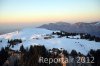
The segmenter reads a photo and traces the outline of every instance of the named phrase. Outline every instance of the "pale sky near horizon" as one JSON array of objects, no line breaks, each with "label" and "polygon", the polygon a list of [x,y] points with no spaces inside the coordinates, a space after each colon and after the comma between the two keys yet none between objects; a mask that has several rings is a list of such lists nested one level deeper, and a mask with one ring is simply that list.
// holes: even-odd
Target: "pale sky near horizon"
[{"label": "pale sky near horizon", "polygon": [[5,23],[14,22],[14,23],[21,22],[45,22],[60,21],[98,21],[100,18],[100,0],[0,0],[0,22],[4,22],[2,23],[7,22]]},{"label": "pale sky near horizon", "polygon": [[74,22],[87,22],[100,21],[100,0],[0,0],[0,27],[1,25],[4,26],[6,24],[24,24],[26,25],[30,23],[31,24],[36,24],[36,25],[45,23],[54,22],[61,21],[73,23]]}]

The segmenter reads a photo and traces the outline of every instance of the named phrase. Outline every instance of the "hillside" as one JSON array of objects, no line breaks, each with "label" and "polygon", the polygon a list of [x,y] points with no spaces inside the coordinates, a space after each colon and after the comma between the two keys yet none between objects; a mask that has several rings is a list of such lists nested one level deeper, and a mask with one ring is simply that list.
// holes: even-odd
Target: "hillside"
[{"label": "hillside", "polygon": [[29,29],[24,29],[22,30],[9,33],[8,34],[0,35],[0,42],[1,40],[0,44],[0,48],[8,46],[9,44],[8,45],[8,40],[21,39],[22,41],[22,43],[18,43],[13,46],[15,47],[10,46],[11,49],[15,50],[19,50],[21,48],[19,47],[23,45],[25,48],[30,47],[30,45],[44,45],[47,49],[58,48],[58,49],[62,48],[66,50],[70,53],[72,50],[77,50],[75,51],[80,52],[84,54],[87,54],[90,49],[94,49],[95,50],[100,49],[100,42],[91,41],[83,39],[80,39],[80,35],[72,36],[67,36],[70,38],[63,37],[59,38],[58,35],[52,35],[52,33],[53,31],[41,28],[27,28]]},{"label": "hillside", "polygon": [[51,30],[59,30],[68,32],[81,33],[87,33],[92,35],[99,36],[100,38],[100,22],[96,22],[88,23],[80,22],[72,24],[65,22],[58,22],[56,23],[52,23],[41,25],[40,28],[45,28]]}]

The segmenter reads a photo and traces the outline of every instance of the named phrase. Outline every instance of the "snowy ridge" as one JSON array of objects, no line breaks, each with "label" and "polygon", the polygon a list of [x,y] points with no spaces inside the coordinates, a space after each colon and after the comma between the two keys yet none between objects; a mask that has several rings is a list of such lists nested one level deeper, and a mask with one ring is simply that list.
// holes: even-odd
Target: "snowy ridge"
[{"label": "snowy ridge", "polygon": [[48,34],[52,33],[52,31],[44,29],[36,28],[26,28],[28,29],[24,29],[20,31],[16,31],[11,33],[5,34],[0,36],[0,38],[9,39],[24,39],[29,38],[33,36],[38,36],[46,34]]},{"label": "snowy ridge", "polygon": [[[48,49],[57,48],[61,49],[59,48],[63,48],[65,49],[69,52],[71,52],[72,49],[73,51],[73,49],[77,51],[77,52],[81,52],[81,53],[85,54],[89,53],[87,52],[91,50],[89,49],[93,49],[95,50],[100,49],[100,42],[90,41],[83,39],[72,39],[72,36],[68,36],[71,38],[65,38],[67,37],[58,38],[55,34],[54,36],[53,34],[54,38],[46,39],[43,38],[46,37],[47,34],[52,34],[50,33],[54,32],[46,29],[39,28],[35,28],[31,29],[29,28],[27,29],[23,29],[23,30],[10,33],[6,34],[0,36],[0,40],[2,40],[2,42],[0,42],[0,48],[7,46],[7,40],[10,39],[22,39],[23,42],[14,46],[13,49],[11,46],[10,48],[14,50],[19,50],[21,45],[22,45],[26,48],[31,46],[29,45],[43,45]],[[73,37],[75,38],[80,38],[80,36],[78,35],[76,36]]]}]

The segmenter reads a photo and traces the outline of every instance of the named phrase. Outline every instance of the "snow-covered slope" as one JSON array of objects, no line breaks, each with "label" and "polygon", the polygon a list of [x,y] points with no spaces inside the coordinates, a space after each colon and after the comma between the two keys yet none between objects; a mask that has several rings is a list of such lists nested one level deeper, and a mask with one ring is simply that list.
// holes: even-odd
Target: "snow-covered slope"
[{"label": "snow-covered slope", "polygon": [[16,31],[11,33],[5,34],[0,36],[0,38],[9,39],[28,39],[32,37],[33,35],[33,37],[37,36],[35,37],[39,36],[52,33],[52,31],[44,29],[38,28],[26,28],[28,29],[24,29],[20,31]]},{"label": "snow-covered slope", "polygon": [[90,49],[94,49],[95,50],[100,49],[100,42],[91,41],[80,39],[74,39],[78,37],[79,38],[81,37],[77,35],[76,37],[75,35],[73,40],[71,36],[68,36],[71,38],[65,38],[67,37],[58,38],[55,34],[54,36],[53,34],[54,38],[46,39],[43,38],[46,37],[47,34],[51,34],[53,31],[48,30],[40,28],[36,28],[32,29],[23,29],[23,30],[10,33],[6,34],[0,36],[0,40],[2,40],[2,42],[0,42],[0,48],[3,47],[7,46],[7,40],[10,39],[21,39],[24,41],[20,44],[18,44],[13,47],[14,48],[10,47],[14,50],[19,50],[20,46],[22,45],[26,48],[31,46],[29,45],[44,45],[47,49],[56,48],[60,48],[58,49],[62,48],[66,49],[68,52],[72,52],[70,51],[73,50],[73,49],[84,54],[87,54]]}]

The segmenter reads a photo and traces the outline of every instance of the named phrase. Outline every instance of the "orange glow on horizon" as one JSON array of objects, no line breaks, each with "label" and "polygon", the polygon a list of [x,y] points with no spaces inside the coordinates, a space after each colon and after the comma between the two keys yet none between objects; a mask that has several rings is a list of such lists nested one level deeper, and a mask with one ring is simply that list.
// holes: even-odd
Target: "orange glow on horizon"
[{"label": "orange glow on horizon", "polygon": [[70,14],[66,13],[60,14],[56,13],[58,14],[35,14],[23,15],[23,13],[20,17],[17,13],[16,15],[14,14],[15,15],[10,15],[8,16],[4,15],[0,17],[0,24],[1,22],[4,23],[2,22],[11,23],[21,23],[19,22],[23,23],[23,22],[27,23],[31,22],[29,23],[34,22],[34,23],[41,22],[39,23],[44,22],[49,22],[53,21],[51,22],[62,21],[83,21],[88,20],[86,21],[91,20],[96,20],[100,19],[99,17],[100,17],[99,15],[95,14],[80,14],[78,13],[74,14],[76,13]]}]

